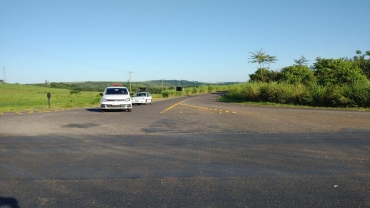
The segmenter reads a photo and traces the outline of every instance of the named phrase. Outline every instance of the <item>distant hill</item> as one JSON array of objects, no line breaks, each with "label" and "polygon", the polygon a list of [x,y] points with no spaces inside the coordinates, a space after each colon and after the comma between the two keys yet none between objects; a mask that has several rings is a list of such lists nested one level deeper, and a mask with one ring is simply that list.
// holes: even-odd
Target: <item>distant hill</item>
[{"label": "distant hill", "polygon": [[[206,85],[225,85],[234,84],[238,82],[214,83],[210,83],[194,81],[180,80],[149,80],[151,81],[133,82],[131,84],[131,91],[136,92],[138,88],[147,88],[149,92],[154,93],[161,93],[162,89],[164,90],[171,89],[175,89],[175,87],[188,87]],[[72,90],[77,89],[83,91],[93,91],[102,92],[106,87],[110,86],[114,83],[118,83],[126,87],[130,88],[130,82],[124,82],[116,81],[118,82],[106,81],[86,81],[84,82],[58,82],[60,83],[55,82],[38,84],[31,84],[38,86],[47,86],[51,88],[55,88],[68,89]]]}]

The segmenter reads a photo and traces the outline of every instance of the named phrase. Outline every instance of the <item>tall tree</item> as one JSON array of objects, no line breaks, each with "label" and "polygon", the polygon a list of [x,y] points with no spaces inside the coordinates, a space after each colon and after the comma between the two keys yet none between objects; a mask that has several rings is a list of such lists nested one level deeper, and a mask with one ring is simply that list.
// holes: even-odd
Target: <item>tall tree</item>
[{"label": "tall tree", "polygon": [[269,74],[270,72],[265,67],[266,62],[268,65],[268,69],[270,68],[270,64],[273,63],[275,63],[277,60],[276,56],[273,56],[266,54],[266,52],[261,49],[259,51],[251,52],[249,52],[251,55],[249,63],[256,63],[258,64],[258,68],[256,72],[259,71],[259,76],[261,80],[262,81],[266,81],[264,75],[265,74]]},{"label": "tall tree", "polygon": [[266,61],[268,64],[268,69],[270,69],[270,64],[272,63],[276,63],[274,62],[278,61],[276,57],[276,56],[267,55],[267,57]]},{"label": "tall tree", "polygon": [[252,60],[248,62],[250,63],[258,63],[259,67],[260,68],[264,68],[264,64],[267,62],[268,56],[261,48],[259,51],[254,52],[250,52],[248,53],[252,54],[250,58],[248,59]]}]

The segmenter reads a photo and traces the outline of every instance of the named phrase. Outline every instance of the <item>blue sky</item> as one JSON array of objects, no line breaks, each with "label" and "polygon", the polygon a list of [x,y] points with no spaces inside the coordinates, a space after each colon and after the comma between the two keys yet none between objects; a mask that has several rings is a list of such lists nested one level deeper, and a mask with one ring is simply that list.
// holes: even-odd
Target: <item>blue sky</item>
[{"label": "blue sky", "polygon": [[42,83],[46,80],[53,82],[96,81],[127,81],[131,70],[132,81],[141,81],[165,79],[190,80],[206,82],[243,82],[249,80],[249,74],[254,73],[257,68],[256,64],[249,63],[250,53],[262,49],[268,54],[277,56],[278,61],[270,66],[272,70],[279,70],[283,67],[294,64],[294,59],[298,59],[303,55],[312,64],[316,57],[330,58],[353,57],[356,50],[370,50],[370,0],[266,0],[262,1],[250,0],[102,0],[55,0],[33,1],[0,0],[0,80],[5,66],[7,83]]}]

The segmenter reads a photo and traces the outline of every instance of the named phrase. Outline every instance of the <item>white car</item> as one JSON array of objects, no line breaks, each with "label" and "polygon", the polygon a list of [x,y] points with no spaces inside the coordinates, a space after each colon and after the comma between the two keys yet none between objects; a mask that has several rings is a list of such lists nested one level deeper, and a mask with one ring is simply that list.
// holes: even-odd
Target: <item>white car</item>
[{"label": "white car", "polygon": [[114,86],[116,87],[107,87],[104,92],[105,93],[101,93],[102,97],[100,103],[101,110],[103,111],[111,109],[124,110],[126,110],[130,112],[132,111],[132,102],[129,91],[126,87]]},{"label": "white car", "polygon": [[134,96],[132,98],[132,103],[135,104],[152,104],[152,97],[149,92],[139,92]]}]

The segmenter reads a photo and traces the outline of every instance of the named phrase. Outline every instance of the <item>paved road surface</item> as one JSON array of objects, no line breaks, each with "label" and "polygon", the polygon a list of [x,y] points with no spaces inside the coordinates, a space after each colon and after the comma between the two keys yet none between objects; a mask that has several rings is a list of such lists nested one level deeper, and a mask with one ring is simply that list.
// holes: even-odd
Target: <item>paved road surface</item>
[{"label": "paved road surface", "polygon": [[50,112],[40,112],[0,115],[0,207],[270,207],[370,207],[370,112],[265,107],[217,102],[217,93],[195,97],[181,98],[157,102],[152,105],[144,105],[134,106],[133,112],[101,112],[97,108]]}]

